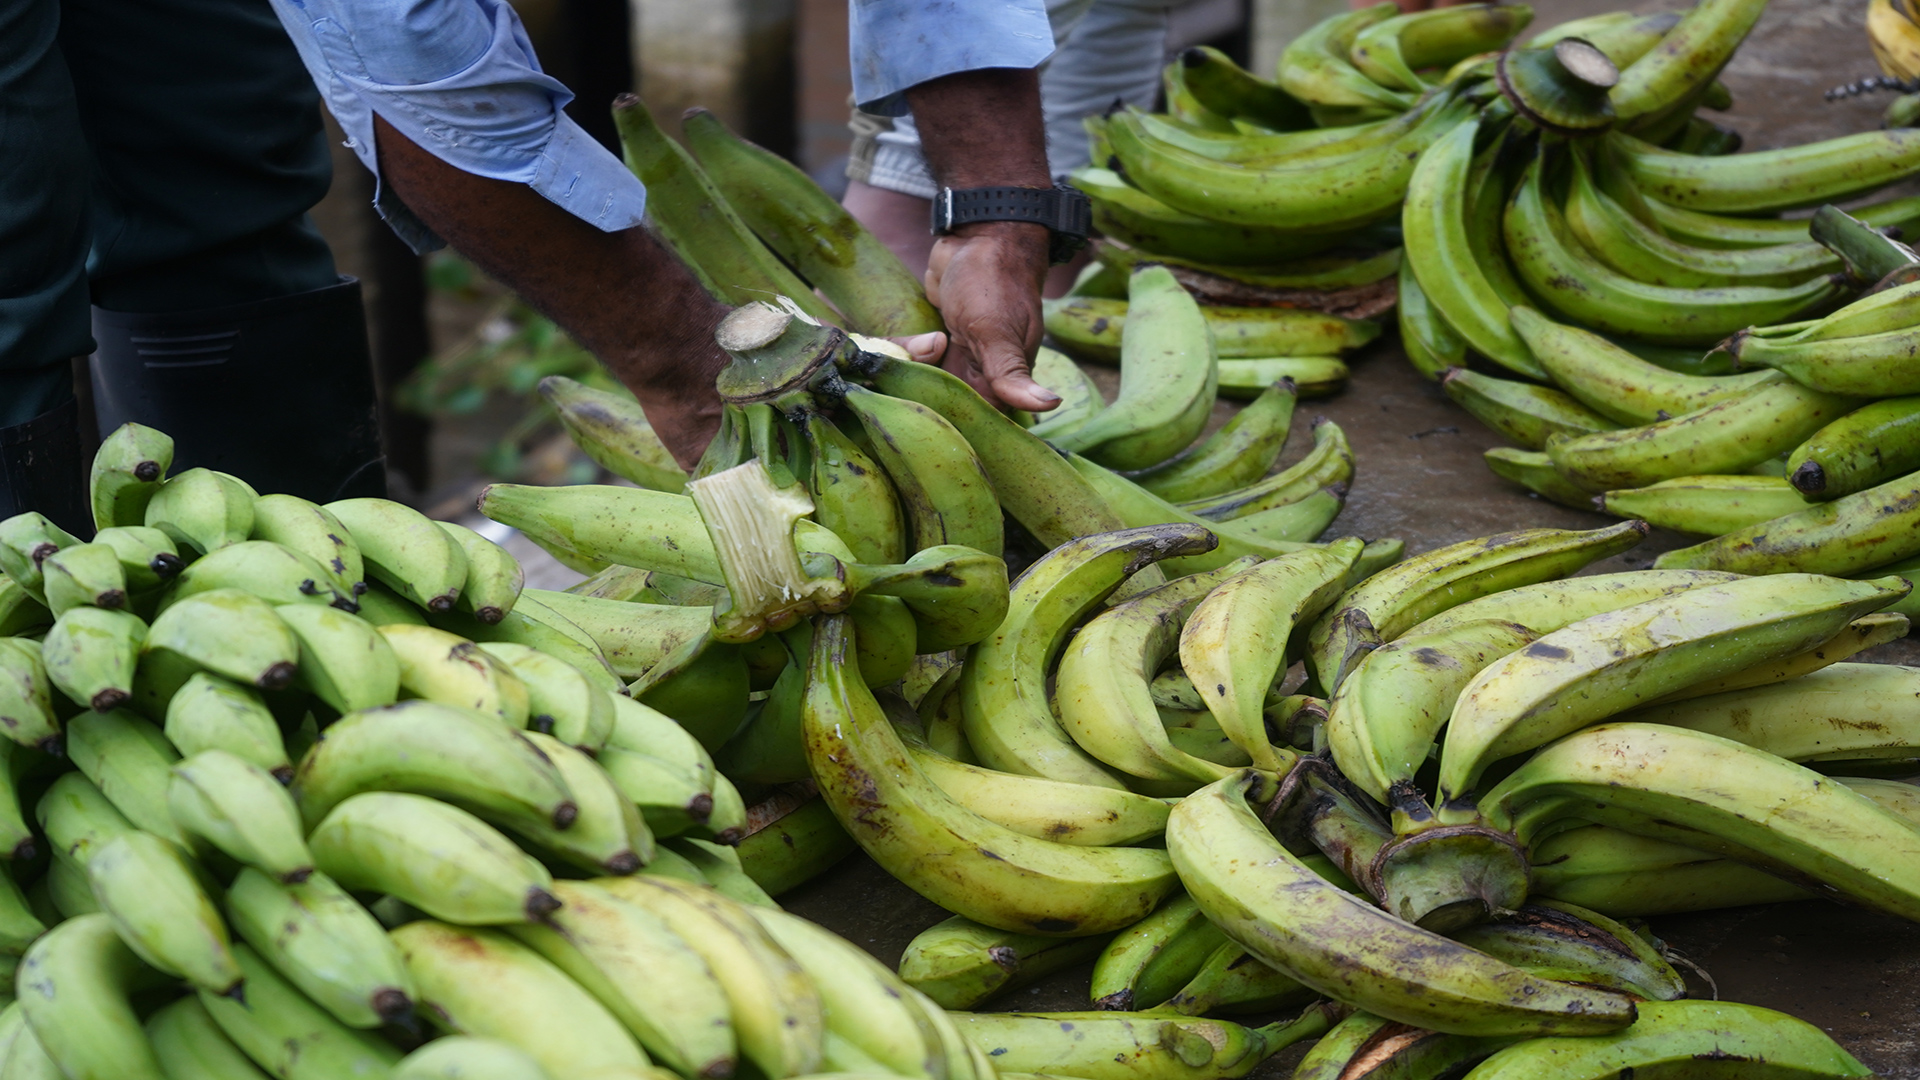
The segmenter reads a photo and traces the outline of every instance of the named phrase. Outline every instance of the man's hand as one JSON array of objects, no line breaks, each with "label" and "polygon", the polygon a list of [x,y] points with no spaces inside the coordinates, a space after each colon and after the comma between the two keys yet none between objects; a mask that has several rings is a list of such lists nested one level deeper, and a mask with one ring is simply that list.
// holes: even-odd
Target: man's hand
[{"label": "man's hand", "polygon": [[994,221],[967,226],[935,241],[925,279],[928,300],[941,310],[949,335],[942,366],[971,385],[986,399],[1004,406],[1038,413],[1058,406],[1060,397],[1031,379],[1029,360],[1043,336],[1040,290],[1048,269],[1048,235],[1044,226]]}]

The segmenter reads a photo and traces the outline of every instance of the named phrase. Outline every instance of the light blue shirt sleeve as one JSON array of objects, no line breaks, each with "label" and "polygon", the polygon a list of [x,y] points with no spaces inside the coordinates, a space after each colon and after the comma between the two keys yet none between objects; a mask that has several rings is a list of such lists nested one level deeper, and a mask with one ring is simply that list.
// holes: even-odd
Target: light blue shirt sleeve
[{"label": "light blue shirt sleeve", "polygon": [[[641,225],[646,191],[636,176],[561,111],[572,96],[564,85],[542,72],[516,13],[500,0],[275,0],[273,5],[357,156],[379,178],[372,123],[375,113],[416,144],[463,171],[495,179],[525,183],[547,199],[605,232]],[[383,219],[416,251],[434,250],[445,244],[381,184],[375,202]]]},{"label": "light blue shirt sleeve", "polygon": [[912,86],[950,74],[986,68],[1034,68],[1055,49],[1044,0],[850,0],[850,52],[855,102],[861,110],[883,116],[901,116],[909,113],[902,93]]}]

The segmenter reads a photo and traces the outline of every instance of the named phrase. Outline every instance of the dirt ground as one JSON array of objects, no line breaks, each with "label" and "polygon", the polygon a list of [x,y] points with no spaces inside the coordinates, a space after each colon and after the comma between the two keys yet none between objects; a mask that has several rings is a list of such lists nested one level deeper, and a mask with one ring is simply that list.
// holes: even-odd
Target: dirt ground
[{"label": "dirt ground", "polygon": [[[1809,902],[1658,919],[1654,928],[1676,949],[1711,974],[1721,998],[1779,1008],[1821,1026],[1884,1077],[1920,1078],[1920,926],[1824,903]],[[1525,526],[1594,527],[1611,519],[1551,505],[1503,483],[1485,470],[1480,453],[1500,441],[1413,373],[1390,334],[1354,359],[1354,378],[1344,394],[1301,405],[1300,418],[1323,414],[1342,424],[1353,443],[1358,469],[1347,507],[1329,535],[1402,536],[1413,553],[1479,535]],[[1749,150],[1794,144],[1877,127],[1885,96],[1828,104],[1820,95],[1831,86],[1875,73],[1863,31],[1865,0],[1777,0],[1725,76],[1736,103],[1720,120],[1742,131]],[[830,927],[892,964],[913,935],[946,915],[858,855],[835,872],[782,900],[790,909]],[[470,460],[491,438],[488,416],[441,425],[436,441],[436,478],[428,504],[450,509],[477,486]],[[1087,1008],[1084,966],[987,1005],[994,1009],[1059,1010]],[[1601,0],[1540,0],[1533,29],[1619,7]],[[531,583],[560,588],[576,578],[514,535],[506,542],[528,562]],[[1598,571],[1645,567],[1658,552],[1687,541],[1658,533],[1641,548],[1595,567]],[[1889,662],[1920,662],[1920,646],[1909,640],[1880,648],[1871,658]],[[1255,1077],[1284,1077],[1302,1050],[1295,1048],[1260,1067]],[[1302,452],[1308,438],[1301,423],[1286,461]],[[1674,7],[1670,1],[1632,5],[1642,12]],[[1224,422],[1234,406],[1220,404],[1214,423]]]}]

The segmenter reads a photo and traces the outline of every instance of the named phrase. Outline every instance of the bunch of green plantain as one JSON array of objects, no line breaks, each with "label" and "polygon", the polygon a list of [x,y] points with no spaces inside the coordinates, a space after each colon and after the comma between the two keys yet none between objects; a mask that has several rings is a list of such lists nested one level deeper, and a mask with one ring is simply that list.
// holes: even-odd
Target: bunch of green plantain
[{"label": "bunch of green plantain", "polygon": [[[600,639],[624,667],[652,649],[650,690],[679,708],[728,685],[705,660],[732,646],[684,647],[689,619],[646,624],[643,603],[606,598],[606,579],[569,594],[524,589],[516,560],[483,537],[380,499],[317,505],[201,469],[169,476],[173,446],[163,433],[129,424],[107,438],[92,471],[95,538],[85,543],[32,513],[1,522],[9,609],[0,710],[4,718],[0,959],[10,977],[0,1018],[0,1076],[167,1080],[231,1077],[729,1077],[741,1068],[773,1079],[829,1072],[991,1080],[996,1074],[947,1013],[853,945],[778,908],[772,899],[853,847],[811,789],[778,790],[749,817],[742,797],[687,726],[635,698]],[[712,638],[712,599],[686,587],[661,609],[698,615],[691,642]],[[932,559],[944,583],[977,574],[967,557]],[[897,576],[865,585],[906,610]]]}]

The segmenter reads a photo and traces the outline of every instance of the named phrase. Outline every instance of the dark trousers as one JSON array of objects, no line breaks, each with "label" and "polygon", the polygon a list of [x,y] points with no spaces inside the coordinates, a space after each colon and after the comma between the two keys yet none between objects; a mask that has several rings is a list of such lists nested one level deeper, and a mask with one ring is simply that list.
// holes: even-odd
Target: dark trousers
[{"label": "dark trousers", "polygon": [[305,213],[326,193],[331,177],[317,90],[266,0],[0,0],[0,429],[20,424],[63,403],[71,394],[70,359],[93,352],[89,305],[115,313],[152,314],[225,307],[325,288],[338,281],[330,252]]}]

